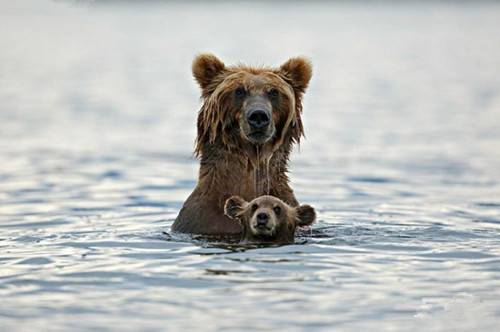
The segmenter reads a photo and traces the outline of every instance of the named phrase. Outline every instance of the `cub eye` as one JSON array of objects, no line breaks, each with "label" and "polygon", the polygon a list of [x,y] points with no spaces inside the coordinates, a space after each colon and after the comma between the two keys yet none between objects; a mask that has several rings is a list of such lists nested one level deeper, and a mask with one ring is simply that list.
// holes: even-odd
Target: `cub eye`
[{"label": "cub eye", "polygon": [[256,211],[258,207],[258,205],[257,204],[253,204],[251,208],[252,212],[252,213]]},{"label": "cub eye", "polygon": [[268,93],[268,95],[272,98],[277,98],[279,95],[279,91],[276,89],[271,89]]},{"label": "cub eye", "polygon": [[241,98],[245,96],[246,94],[246,92],[244,88],[240,87],[236,89],[234,93],[237,98]]},{"label": "cub eye", "polygon": [[276,215],[280,215],[280,214],[282,210],[280,206],[277,206],[273,208],[274,211]]}]

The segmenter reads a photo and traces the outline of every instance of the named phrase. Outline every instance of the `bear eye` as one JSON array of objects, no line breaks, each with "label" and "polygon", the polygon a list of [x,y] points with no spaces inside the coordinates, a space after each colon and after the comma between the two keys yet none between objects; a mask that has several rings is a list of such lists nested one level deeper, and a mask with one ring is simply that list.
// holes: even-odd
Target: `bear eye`
[{"label": "bear eye", "polygon": [[252,213],[256,211],[258,207],[258,205],[257,204],[253,204],[251,208],[252,212]]},{"label": "bear eye", "polygon": [[282,210],[280,206],[277,206],[273,208],[274,211],[276,215],[280,215],[280,214]]},{"label": "bear eye", "polygon": [[271,89],[268,93],[268,95],[272,98],[277,98],[279,95],[279,91],[276,89],[275,88]]},{"label": "bear eye", "polygon": [[245,96],[246,94],[246,92],[244,88],[240,87],[238,87],[235,91],[234,93],[237,98],[241,98]]}]

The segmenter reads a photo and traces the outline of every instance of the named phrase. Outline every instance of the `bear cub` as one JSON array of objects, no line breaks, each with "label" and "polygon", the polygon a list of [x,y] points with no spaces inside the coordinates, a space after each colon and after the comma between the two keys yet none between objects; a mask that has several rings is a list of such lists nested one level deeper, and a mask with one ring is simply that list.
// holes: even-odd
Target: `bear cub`
[{"label": "bear cub", "polygon": [[224,211],[228,217],[239,221],[243,229],[242,236],[242,241],[254,243],[267,243],[280,244],[293,243],[297,226],[306,226],[310,225],[315,221],[316,215],[314,208],[309,205],[302,205],[295,207],[290,206],[278,198],[273,196],[264,195],[256,198],[250,202],[248,202],[238,196],[233,196],[226,200]]}]

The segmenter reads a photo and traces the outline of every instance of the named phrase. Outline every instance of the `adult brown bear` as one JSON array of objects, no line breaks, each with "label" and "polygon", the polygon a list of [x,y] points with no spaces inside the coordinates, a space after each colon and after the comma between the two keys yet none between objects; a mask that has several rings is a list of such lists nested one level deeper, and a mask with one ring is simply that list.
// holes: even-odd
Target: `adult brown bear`
[{"label": "adult brown bear", "polygon": [[203,103],[198,115],[195,154],[201,159],[197,186],[184,204],[172,227],[173,231],[187,233],[214,235],[241,233],[242,227],[224,215],[224,203],[230,196],[237,195],[248,201],[264,194],[276,196],[291,206],[298,205],[287,176],[289,155],[293,142],[298,142],[303,134],[303,127],[301,119],[302,107],[302,98],[312,75],[312,67],[309,61],[300,57],[290,59],[278,68],[258,68],[241,65],[228,67],[214,55],[202,54],[195,58],[192,67],[193,75],[201,87]]}]

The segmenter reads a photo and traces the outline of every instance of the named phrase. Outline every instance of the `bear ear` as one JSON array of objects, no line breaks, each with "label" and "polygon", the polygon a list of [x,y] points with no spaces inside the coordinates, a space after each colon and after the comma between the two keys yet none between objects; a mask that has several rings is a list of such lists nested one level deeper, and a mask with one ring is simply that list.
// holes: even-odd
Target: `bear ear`
[{"label": "bear ear", "polygon": [[295,91],[300,93],[304,93],[307,87],[312,76],[312,66],[311,62],[307,59],[303,57],[296,57],[290,59],[280,66],[279,71],[288,83],[291,84]]},{"label": "bear ear", "polygon": [[238,196],[233,196],[226,200],[224,208],[224,212],[229,218],[233,219],[237,219],[243,212],[247,204],[245,200]]},{"label": "bear ear", "polygon": [[297,207],[296,206],[297,220],[297,225],[300,226],[306,226],[310,225],[315,221],[316,215],[315,210],[312,206],[308,205],[301,205]]},{"label": "bear ear", "polygon": [[194,60],[192,65],[192,69],[193,75],[196,80],[200,86],[202,90],[205,90],[215,77],[225,70],[225,64],[221,61],[215,56],[211,54],[199,54]]}]

